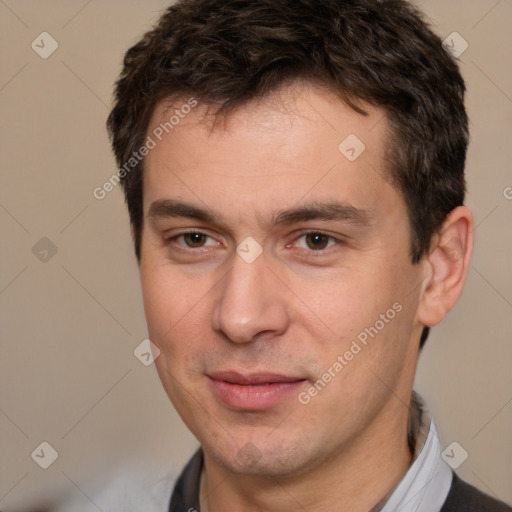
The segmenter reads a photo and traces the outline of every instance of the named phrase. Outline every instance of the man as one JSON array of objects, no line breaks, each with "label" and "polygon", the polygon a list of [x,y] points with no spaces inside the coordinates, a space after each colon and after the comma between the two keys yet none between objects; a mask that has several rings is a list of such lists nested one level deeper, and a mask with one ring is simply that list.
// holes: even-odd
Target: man
[{"label": "man", "polygon": [[154,28],[126,53],[108,126],[128,207],[135,249],[139,264],[146,317],[160,379],[172,403],[201,446],[176,482],[168,511],[446,511],[499,511],[512,509],[461,481],[441,458],[442,445],[425,403],[412,389],[419,351],[427,338],[429,327],[439,324],[462,293],[473,246],[473,216],[464,204],[464,164],[468,137],[463,82],[457,66],[415,9],[403,0],[223,0],[184,0],[168,8]]}]

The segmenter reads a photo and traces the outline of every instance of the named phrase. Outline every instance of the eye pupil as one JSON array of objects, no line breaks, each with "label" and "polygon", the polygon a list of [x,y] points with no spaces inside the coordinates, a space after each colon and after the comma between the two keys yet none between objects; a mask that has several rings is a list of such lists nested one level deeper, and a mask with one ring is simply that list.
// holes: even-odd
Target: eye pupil
[{"label": "eye pupil", "polygon": [[326,235],[319,233],[310,233],[306,235],[307,244],[309,248],[318,250],[323,249],[327,246],[328,241],[328,237]]},{"label": "eye pupil", "polygon": [[184,237],[186,244],[190,247],[197,247],[201,246],[204,241],[204,239],[205,235],[201,233],[189,233],[184,235]]}]

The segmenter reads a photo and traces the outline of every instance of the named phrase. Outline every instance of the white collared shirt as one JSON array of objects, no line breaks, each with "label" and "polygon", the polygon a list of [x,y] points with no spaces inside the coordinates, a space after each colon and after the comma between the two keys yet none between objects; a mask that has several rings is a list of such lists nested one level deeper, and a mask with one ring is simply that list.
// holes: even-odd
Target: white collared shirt
[{"label": "white collared shirt", "polygon": [[450,490],[452,479],[452,470],[441,457],[442,448],[434,421],[431,418],[428,434],[421,450],[398,485],[379,512],[439,512],[443,505]]}]

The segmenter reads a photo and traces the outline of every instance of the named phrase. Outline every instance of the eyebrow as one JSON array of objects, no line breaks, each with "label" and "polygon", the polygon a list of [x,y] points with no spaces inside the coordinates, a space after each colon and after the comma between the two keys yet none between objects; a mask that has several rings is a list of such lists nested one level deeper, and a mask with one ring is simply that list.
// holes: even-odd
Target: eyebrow
[{"label": "eyebrow", "polygon": [[274,214],[273,221],[273,225],[285,224],[285,225],[314,220],[337,221],[345,222],[363,227],[372,225],[373,221],[373,217],[370,210],[357,208],[349,204],[330,201],[324,203],[318,202],[302,205],[298,207],[279,211]]},{"label": "eyebrow", "polygon": [[[290,225],[302,222],[319,220],[344,222],[361,227],[372,227],[375,217],[369,209],[357,208],[349,204],[332,201],[327,202],[314,202],[291,208],[278,210],[273,213],[270,224],[273,227],[280,225]],[[171,218],[187,218],[209,223],[227,224],[220,215],[215,214],[213,210],[182,201],[169,199],[160,199],[153,202],[149,208],[148,217],[152,224],[162,219]]]}]

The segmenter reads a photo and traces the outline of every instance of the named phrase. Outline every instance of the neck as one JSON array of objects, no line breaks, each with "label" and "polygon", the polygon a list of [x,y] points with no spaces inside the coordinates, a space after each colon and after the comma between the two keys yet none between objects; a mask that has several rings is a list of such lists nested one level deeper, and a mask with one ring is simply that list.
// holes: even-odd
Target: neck
[{"label": "neck", "polygon": [[202,512],[215,512],[226,510],[225,504],[229,503],[229,509],[244,512],[257,510],[263,512],[281,512],[302,508],[309,511],[335,512],[367,512],[377,505],[399,483],[412,461],[412,454],[409,446],[407,427],[408,421],[407,410],[401,402],[391,398],[387,408],[380,413],[368,428],[347,445],[308,471],[295,476],[279,478],[262,476],[236,474],[221,466],[205,453],[200,495]]}]

